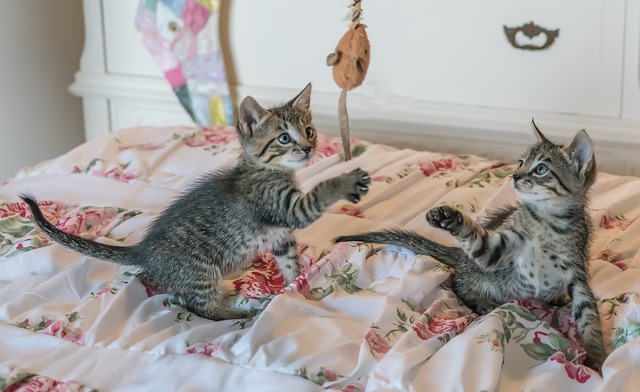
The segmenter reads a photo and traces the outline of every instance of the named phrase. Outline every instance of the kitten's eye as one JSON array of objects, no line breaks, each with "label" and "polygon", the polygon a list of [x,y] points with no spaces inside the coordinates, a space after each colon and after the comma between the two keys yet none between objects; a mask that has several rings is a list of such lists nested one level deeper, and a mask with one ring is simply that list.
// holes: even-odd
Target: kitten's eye
[{"label": "kitten's eye", "polygon": [[539,164],[534,170],[537,175],[545,175],[548,171],[548,167],[544,164]]},{"label": "kitten's eye", "polygon": [[315,132],[311,127],[307,127],[305,131],[307,139],[312,140],[315,136]]},{"label": "kitten's eye", "polygon": [[279,135],[277,139],[279,143],[284,145],[289,143],[291,139],[290,140],[290,136],[286,133],[282,133],[284,134]]}]

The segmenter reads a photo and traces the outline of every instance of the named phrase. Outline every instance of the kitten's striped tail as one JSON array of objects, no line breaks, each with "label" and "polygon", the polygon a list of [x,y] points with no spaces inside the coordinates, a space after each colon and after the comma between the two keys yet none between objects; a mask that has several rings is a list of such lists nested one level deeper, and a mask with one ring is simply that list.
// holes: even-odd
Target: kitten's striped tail
[{"label": "kitten's striped tail", "polygon": [[59,229],[51,223],[47,221],[39,207],[35,198],[28,195],[19,195],[20,198],[27,203],[31,210],[34,218],[39,229],[43,232],[50,238],[63,245],[75,251],[85,255],[122,264],[133,265],[137,264],[138,255],[136,246],[113,246],[99,243],[76,236],[65,232]]},{"label": "kitten's striped tail", "polygon": [[449,266],[455,267],[464,260],[467,256],[462,249],[455,247],[448,247],[430,240],[422,236],[417,233],[401,229],[393,229],[375,232],[371,232],[337,237],[332,241],[337,242],[360,242],[375,243],[399,246],[403,247],[417,254],[430,256],[443,263]]}]

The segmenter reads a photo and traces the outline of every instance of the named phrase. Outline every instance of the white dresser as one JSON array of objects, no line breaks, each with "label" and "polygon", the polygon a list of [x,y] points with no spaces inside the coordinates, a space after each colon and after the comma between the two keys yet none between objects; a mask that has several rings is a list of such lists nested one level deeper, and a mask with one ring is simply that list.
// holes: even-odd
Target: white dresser
[{"label": "white dresser", "polygon": [[[372,46],[371,64],[365,84],[349,93],[348,103],[353,135],[394,145],[457,152],[467,152],[513,160],[530,141],[529,122],[532,116],[549,137],[566,140],[577,130],[585,127],[596,143],[597,156],[605,171],[640,175],[640,0],[405,0],[401,2],[363,0],[364,19]],[[252,95],[266,105],[285,102],[310,80],[314,86],[312,105],[317,126],[325,133],[337,134],[337,102],[339,92],[324,61],[345,30],[346,0],[221,0],[221,40],[226,56],[229,77],[235,98]],[[81,67],[70,90],[83,98],[87,139],[128,126],[192,124],[135,31],[133,20],[139,2],[135,0],[85,0],[86,42]]]}]

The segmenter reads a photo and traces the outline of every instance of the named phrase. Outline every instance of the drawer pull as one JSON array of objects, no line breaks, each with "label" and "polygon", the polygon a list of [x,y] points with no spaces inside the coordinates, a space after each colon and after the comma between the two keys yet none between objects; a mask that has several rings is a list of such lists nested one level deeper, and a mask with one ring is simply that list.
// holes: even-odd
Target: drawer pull
[{"label": "drawer pull", "polygon": [[[552,45],[559,34],[559,29],[553,30],[548,30],[537,25],[531,22],[518,27],[511,27],[503,26],[505,33],[511,45],[516,48],[526,50],[542,50],[547,48]],[[543,45],[539,46],[528,44],[520,45],[516,40],[516,35],[519,31],[531,39],[541,34],[546,35],[546,40]]]}]

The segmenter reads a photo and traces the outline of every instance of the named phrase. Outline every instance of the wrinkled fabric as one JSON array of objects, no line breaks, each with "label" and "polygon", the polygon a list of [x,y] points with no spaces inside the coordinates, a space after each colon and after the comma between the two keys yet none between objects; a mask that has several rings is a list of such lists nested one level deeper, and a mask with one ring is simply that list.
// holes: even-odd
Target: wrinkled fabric
[{"label": "wrinkled fabric", "polygon": [[138,242],[157,214],[203,173],[235,164],[240,147],[233,127],[133,128],[85,144],[56,159],[23,169],[0,188],[0,366],[100,390],[283,390],[310,391],[326,389],[347,391],[518,390],[577,391],[632,390],[640,381],[640,272],[639,250],[640,179],[601,174],[593,188],[590,209],[595,229],[589,267],[602,321],[608,356],[601,375],[584,366],[585,352],[579,340],[570,307],[550,306],[533,300],[507,303],[481,318],[462,304],[450,288],[452,270],[428,256],[417,256],[399,247],[356,243],[332,244],[334,236],[397,226],[415,230],[445,244],[456,244],[448,234],[428,226],[423,216],[429,208],[446,203],[476,217],[516,199],[507,181],[516,166],[479,157],[401,150],[353,139],[353,161],[343,162],[340,140],[319,135],[318,152],[310,164],[296,174],[305,192],[319,182],[359,167],[369,171],[373,181],[368,194],[356,205],[340,200],[310,227],[295,232],[303,275],[287,288],[272,254],[261,255],[249,269],[231,274],[224,281],[229,306],[257,309],[259,315],[251,320],[214,321],[203,319],[184,309],[180,297],[147,289],[135,275],[137,269],[85,257],[52,242],[36,230],[27,207],[16,196],[22,192],[35,195],[47,219],[65,231],[104,243],[126,245]]}]

